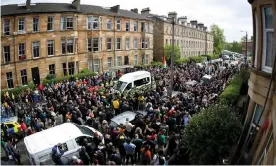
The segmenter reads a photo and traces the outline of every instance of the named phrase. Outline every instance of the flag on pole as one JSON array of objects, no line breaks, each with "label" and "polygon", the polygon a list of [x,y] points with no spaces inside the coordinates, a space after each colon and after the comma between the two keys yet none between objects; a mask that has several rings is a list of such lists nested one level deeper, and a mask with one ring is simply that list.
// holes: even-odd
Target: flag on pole
[{"label": "flag on pole", "polygon": [[162,68],[166,68],[167,64],[166,63],[166,59],[164,55],[163,60],[163,64]]}]

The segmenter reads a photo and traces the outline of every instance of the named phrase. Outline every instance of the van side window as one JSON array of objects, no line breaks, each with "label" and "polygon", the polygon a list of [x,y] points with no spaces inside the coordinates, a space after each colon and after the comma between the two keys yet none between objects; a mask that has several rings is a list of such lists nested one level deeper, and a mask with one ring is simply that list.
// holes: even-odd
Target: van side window
[{"label": "van side window", "polygon": [[87,139],[88,142],[92,142],[92,138],[84,136],[79,136],[81,137],[77,137],[75,140],[78,146],[84,146],[84,139]]},{"label": "van side window", "polygon": [[60,149],[64,152],[68,151],[68,147],[66,143],[61,144],[58,148]]},{"label": "van side window", "polygon": [[134,86],[137,87],[143,85],[143,79],[138,79],[140,80],[135,80],[134,82]]},{"label": "van side window", "polygon": [[132,83],[130,83],[126,86],[125,90],[130,90],[132,87]]}]

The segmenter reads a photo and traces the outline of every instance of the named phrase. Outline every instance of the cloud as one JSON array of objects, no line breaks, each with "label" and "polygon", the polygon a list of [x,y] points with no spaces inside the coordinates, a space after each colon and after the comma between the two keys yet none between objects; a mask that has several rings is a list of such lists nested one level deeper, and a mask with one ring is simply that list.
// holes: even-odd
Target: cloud
[{"label": "cloud", "polygon": [[[252,16],[251,5],[245,0],[233,0],[229,1],[225,0],[166,0],[105,0],[81,0],[81,4],[89,4],[101,6],[108,7],[116,5],[120,5],[122,9],[128,9],[137,8],[140,10],[146,7],[150,7],[152,13],[162,15],[167,15],[168,12],[175,11],[178,13],[178,16],[187,16],[189,20],[197,20],[205,24],[210,29],[211,24],[216,24],[223,29],[227,41],[232,41],[234,40],[239,41],[245,34],[239,31],[247,31],[249,36],[253,35],[252,20]],[[1,5],[12,4],[25,3],[25,0],[2,0]],[[52,0],[31,0],[32,3],[47,2],[56,2],[58,1]],[[71,3],[73,0],[59,0],[58,2],[63,3]]]}]

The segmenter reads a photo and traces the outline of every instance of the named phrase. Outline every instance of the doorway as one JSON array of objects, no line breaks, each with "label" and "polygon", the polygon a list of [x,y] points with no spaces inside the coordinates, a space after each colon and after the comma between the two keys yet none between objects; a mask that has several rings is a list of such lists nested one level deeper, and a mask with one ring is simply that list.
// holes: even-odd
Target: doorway
[{"label": "doorway", "polygon": [[129,57],[128,56],[124,56],[124,65],[129,65]]},{"label": "doorway", "polygon": [[39,85],[40,83],[40,78],[39,69],[40,68],[36,67],[31,69],[32,73],[32,78],[33,82],[35,85]]}]

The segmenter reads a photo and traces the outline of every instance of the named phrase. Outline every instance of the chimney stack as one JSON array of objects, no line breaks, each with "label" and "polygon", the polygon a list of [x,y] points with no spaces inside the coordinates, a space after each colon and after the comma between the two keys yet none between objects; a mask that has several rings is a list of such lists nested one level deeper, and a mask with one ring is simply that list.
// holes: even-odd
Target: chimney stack
[{"label": "chimney stack", "polygon": [[26,0],[26,6],[27,10],[30,10],[31,6],[31,0]]},{"label": "chimney stack", "polygon": [[190,27],[191,27],[191,23],[187,23],[187,26]]},{"label": "chimney stack", "polygon": [[207,27],[205,25],[203,28],[204,33],[205,32],[207,31]]},{"label": "chimney stack", "polygon": [[80,0],[74,0],[72,3],[72,5],[76,8],[74,9],[80,10]]},{"label": "chimney stack", "polygon": [[186,16],[184,17],[179,17],[178,19],[178,23],[182,25],[186,25],[187,23],[187,17]]},{"label": "chimney stack", "polygon": [[197,20],[194,20],[190,21],[191,24],[193,28],[197,28]]},{"label": "chimney stack", "polygon": [[175,23],[177,20],[177,13],[175,12],[169,12],[168,14],[168,18],[170,18],[170,19],[174,18]]},{"label": "chimney stack", "polygon": [[136,8],[130,10],[133,12],[138,13],[138,9]]},{"label": "chimney stack", "polygon": [[120,7],[120,5],[116,5],[112,7],[111,6],[110,11],[111,11],[115,13],[119,13]]},{"label": "chimney stack", "polygon": [[[145,8],[141,10],[141,14],[147,16],[149,15],[151,10],[150,9],[148,6],[147,8]],[[138,11],[137,10],[137,12],[138,12]]]}]

